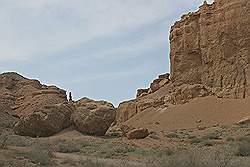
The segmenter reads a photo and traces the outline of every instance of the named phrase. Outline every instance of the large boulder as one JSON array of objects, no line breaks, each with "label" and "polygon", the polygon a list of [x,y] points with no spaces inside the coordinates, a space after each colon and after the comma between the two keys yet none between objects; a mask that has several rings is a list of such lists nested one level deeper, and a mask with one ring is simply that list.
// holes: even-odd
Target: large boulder
[{"label": "large boulder", "polygon": [[74,103],[76,110],[72,115],[71,119],[75,129],[84,134],[94,135],[99,136],[103,136],[111,125],[115,119],[116,113],[114,106],[110,103],[103,101],[96,101],[86,98],[84,98]]},{"label": "large boulder", "polygon": [[149,133],[148,129],[142,128],[137,128],[139,129],[134,129],[130,131],[127,133],[127,137],[129,140],[134,139],[142,139],[146,138],[149,134]]},{"label": "large boulder", "polygon": [[43,108],[37,109],[32,113],[28,115],[24,116],[21,117],[19,122],[15,125],[14,130],[15,133],[19,135],[25,136],[38,137],[47,137],[52,135],[70,126],[70,118],[73,111],[74,110],[73,105],[69,104],[66,102],[61,104],[49,105],[48,105],[41,107]]}]

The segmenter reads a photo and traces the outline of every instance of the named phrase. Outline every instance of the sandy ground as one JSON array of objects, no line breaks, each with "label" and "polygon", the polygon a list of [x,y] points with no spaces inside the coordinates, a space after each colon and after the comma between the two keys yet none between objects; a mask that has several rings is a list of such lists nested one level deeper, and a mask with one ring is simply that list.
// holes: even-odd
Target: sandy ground
[{"label": "sandy ground", "polygon": [[198,126],[211,126],[217,124],[233,124],[245,117],[250,115],[250,98],[237,100],[238,99],[221,99],[214,97],[205,97],[203,98],[199,98],[195,99],[190,102],[183,105],[171,106],[167,108],[156,110],[154,108],[150,108],[141,113],[140,113],[128,121],[127,124],[136,127],[144,127],[148,128],[152,131],[172,130],[193,128]]}]

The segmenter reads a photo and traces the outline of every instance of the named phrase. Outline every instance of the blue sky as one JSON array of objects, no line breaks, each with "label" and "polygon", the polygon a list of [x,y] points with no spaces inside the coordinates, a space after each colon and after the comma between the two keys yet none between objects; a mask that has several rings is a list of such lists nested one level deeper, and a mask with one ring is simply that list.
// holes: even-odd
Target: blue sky
[{"label": "blue sky", "polygon": [[116,105],[120,102],[134,97],[137,89],[147,87],[152,80],[160,74],[169,71],[169,47],[168,38],[170,27],[175,21],[180,19],[181,15],[190,11],[195,11],[203,2],[203,0],[105,0],[0,0],[0,72],[15,71],[27,77],[39,79],[43,84],[53,84],[68,91],[72,91],[74,99],[78,99],[82,97],[89,97],[95,99],[102,99],[110,101]]}]

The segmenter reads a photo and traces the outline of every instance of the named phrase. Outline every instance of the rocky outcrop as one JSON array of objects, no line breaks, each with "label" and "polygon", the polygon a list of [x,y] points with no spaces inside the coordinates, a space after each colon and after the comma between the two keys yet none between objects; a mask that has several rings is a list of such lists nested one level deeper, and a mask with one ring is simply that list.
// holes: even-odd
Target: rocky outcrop
[{"label": "rocky outcrop", "polygon": [[66,92],[54,86],[49,86],[43,85],[37,80],[31,80],[24,77],[16,73],[4,73],[0,75],[0,105],[5,108],[5,109],[9,114],[14,116],[19,117],[31,114],[38,109],[46,105],[52,105],[62,103],[67,101]]},{"label": "rocky outcrop", "polygon": [[245,96],[249,95],[248,83],[250,74],[248,68],[250,57],[250,4],[249,0],[217,0],[211,5],[205,3],[200,7],[199,11],[190,13],[183,16],[180,21],[177,21],[171,29],[170,40],[171,79],[173,83],[177,85],[186,84],[202,84],[215,89],[222,97],[239,98],[245,98]]},{"label": "rocky outcrop", "polygon": [[114,106],[110,103],[103,101],[96,101],[86,98],[84,98],[74,103],[76,110],[72,115],[71,119],[75,129],[84,134],[94,135],[99,136],[103,136],[111,125],[115,119],[116,113]]},{"label": "rocky outcrop", "polygon": [[209,95],[213,95],[213,94],[212,90],[205,86],[204,85],[196,84],[192,85],[184,84],[180,86],[174,88],[173,92],[167,96],[165,97],[169,99],[165,101],[172,103],[170,104],[182,104],[186,103],[195,98],[200,97],[205,97]]},{"label": "rocky outcrop", "polygon": [[28,79],[16,73],[4,73],[0,75],[0,120],[4,119],[6,120],[0,122],[0,127],[9,128],[14,128],[14,132],[18,135],[36,137],[45,137],[50,136],[60,131],[65,128],[69,127],[72,123],[77,130],[83,133],[93,135],[105,135],[107,130],[113,122],[116,114],[114,106],[110,103],[103,101],[96,101],[86,98],[80,100],[75,102],[72,101],[72,94],[70,97],[70,101],[67,100],[66,91],[60,89],[54,86],[49,86],[43,85],[37,80]]},{"label": "rocky outcrop", "polygon": [[115,124],[118,125],[126,121],[131,118],[138,113],[137,106],[137,102],[132,100],[133,101],[122,102],[124,103],[119,104],[119,105],[117,109],[116,114]]},{"label": "rocky outcrop", "polygon": [[19,122],[15,125],[14,130],[15,133],[19,135],[25,136],[38,137],[47,137],[52,135],[70,126],[70,121],[71,115],[74,110],[73,105],[66,102],[65,103],[52,105],[47,105],[35,110],[32,114],[26,115],[21,117]]},{"label": "rocky outcrop", "polygon": [[170,82],[170,74],[168,73],[160,75],[159,75],[157,79],[156,79],[151,83],[149,88],[145,89],[139,89],[137,90],[137,94],[136,96],[137,98],[148,95],[149,94],[153,93],[160,89],[162,87]]},{"label": "rocky outcrop", "polygon": [[0,132],[1,134],[1,129],[13,128],[15,124],[18,120],[18,119],[8,114],[8,111],[4,108],[5,107],[0,105]]},{"label": "rocky outcrop", "polygon": [[10,72],[12,73],[4,73],[0,75],[0,114],[9,121],[4,120],[4,125],[14,129],[15,133],[20,135],[36,137],[40,137],[49,136],[69,126],[70,120],[70,116],[72,111],[69,106],[66,96],[66,91],[60,89],[54,86],[48,86],[41,84],[38,80],[34,80],[28,79],[16,73]]},{"label": "rocky outcrop", "polygon": [[138,113],[148,110],[152,110],[157,111],[170,105],[184,104],[197,97],[203,97],[211,95],[220,98],[245,98],[250,95],[250,70],[248,65],[250,58],[250,2],[247,0],[216,0],[213,4],[204,3],[197,12],[191,12],[182,16],[180,21],[178,21],[172,26],[170,34],[170,58],[171,74],[166,74],[160,76],[150,84],[150,88],[144,89],[139,89],[135,100],[121,103],[117,110],[116,125],[121,125]]}]

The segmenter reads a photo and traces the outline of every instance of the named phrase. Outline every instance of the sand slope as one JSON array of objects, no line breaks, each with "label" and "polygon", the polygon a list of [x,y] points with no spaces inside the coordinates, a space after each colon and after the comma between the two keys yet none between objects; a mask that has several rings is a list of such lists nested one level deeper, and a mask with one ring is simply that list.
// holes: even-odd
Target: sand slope
[{"label": "sand slope", "polygon": [[[246,99],[221,99],[214,97],[205,97],[203,98],[198,98],[193,100],[189,103],[183,105],[171,106],[167,108],[157,110],[152,107],[148,109],[143,112],[138,114],[134,117],[126,122],[126,124],[136,127],[146,127],[154,131],[168,130],[183,129],[191,128],[199,126],[211,126],[217,124],[231,124],[236,122],[240,120],[245,117],[250,115],[250,98]],[[198,123],[200,119],[202,123]]]}]

